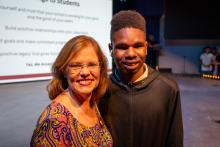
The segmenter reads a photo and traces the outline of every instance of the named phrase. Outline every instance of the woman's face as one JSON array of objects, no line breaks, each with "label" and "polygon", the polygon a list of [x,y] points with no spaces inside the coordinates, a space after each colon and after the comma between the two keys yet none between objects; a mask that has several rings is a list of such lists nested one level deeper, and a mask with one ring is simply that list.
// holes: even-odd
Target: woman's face
[{"label": "woman's face", "polygon": [[98,56],[96,53],[94,48],[90,45],[81,49],[75,54],[68,64],[66,70],[66,77],[70,88],[74,94],[75,95],[77,95],[83,98],[84,99],[88,98],[92,93],[94,89],[98,86],[100,79],[100,69]]}]

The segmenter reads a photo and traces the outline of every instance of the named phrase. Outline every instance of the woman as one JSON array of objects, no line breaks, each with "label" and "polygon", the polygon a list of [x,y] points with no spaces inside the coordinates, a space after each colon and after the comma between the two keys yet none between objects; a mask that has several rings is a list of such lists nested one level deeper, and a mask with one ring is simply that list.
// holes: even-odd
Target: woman
[{"label": "woman", "polygon": [[107,61],[98,44],[93,38],[82,35],[73,38],[66,43],[61,51],[52,67],[53,78],[47,88],[49,96],[52,101],[42,113],[38,121],[31,140],[31,146],[112,146],[112,138],[101,117],[97,108],[97,103],[99,99],[106,91],[108,83],[107,82]]}]

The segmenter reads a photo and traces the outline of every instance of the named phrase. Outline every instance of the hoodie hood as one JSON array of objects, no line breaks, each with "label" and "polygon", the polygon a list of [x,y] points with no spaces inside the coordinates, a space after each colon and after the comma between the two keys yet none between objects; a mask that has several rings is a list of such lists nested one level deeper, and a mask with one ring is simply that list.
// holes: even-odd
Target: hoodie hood
[{"label": "hoodie hood", "polygon": [[129,90],[132,88],[133,89],[141,89],[149,85],[153,80],[157,78],[160,74],[158,71],[153,69],[147,65],[148,70],[149,74],[147,77],[137,82],[133,83],[127,83],[121,79],[120,75],[117,69],[115,68],[110,76],[111,79],[114,83],[123,88]]}]

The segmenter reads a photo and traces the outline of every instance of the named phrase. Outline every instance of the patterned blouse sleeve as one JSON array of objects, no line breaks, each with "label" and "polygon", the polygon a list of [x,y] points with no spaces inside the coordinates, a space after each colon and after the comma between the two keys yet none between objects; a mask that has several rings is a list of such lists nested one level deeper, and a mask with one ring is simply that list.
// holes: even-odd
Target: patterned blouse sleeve
[{"label": "patterned blouse sleeve", "polygon": [[[31,146],[37,147],[38,146],[54,146],[52,147],[61,146],[72,146],[72,139],[70,130],[67,124],[63,118],[58,115],[56,115],[52,117],[48,117],[44,115],[45,113],[45,111],[44,111],[41,116],[33,133],[31,141]],[[44,119],[41,118],[44,117]]]}]

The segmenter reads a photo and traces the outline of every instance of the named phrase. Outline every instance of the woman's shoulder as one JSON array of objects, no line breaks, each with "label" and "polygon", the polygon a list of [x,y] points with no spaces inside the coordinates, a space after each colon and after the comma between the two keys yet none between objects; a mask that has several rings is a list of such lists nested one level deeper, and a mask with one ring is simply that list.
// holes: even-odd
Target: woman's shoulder
[{"label": "woman's shoulder", "polygon": [[[70,137],[69,139],[71,133],[70,128],[70,123],[68,120],[68,111],[60,104],[56,102],[51,102],[44,110],[41,115],[37,124],[36,128],[34,129],[31,141],[31,146],[51,146],[52,144],[55,146],[62,146],[62,142],[63,144],[64,142],[70,146],[71,146]],[[65,137],[60,137],[63,135]]]},{"label": "woman's shoulder", "polygon": [[41,114],[38,120],[37,124],[41,124],[42,122],[50,120],[53,121],[62,121],[66,120],[69,115],[69,111],[61,104],[55,101],[53,101],[47,106],[46,107]]}]

